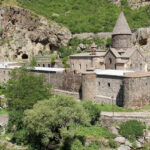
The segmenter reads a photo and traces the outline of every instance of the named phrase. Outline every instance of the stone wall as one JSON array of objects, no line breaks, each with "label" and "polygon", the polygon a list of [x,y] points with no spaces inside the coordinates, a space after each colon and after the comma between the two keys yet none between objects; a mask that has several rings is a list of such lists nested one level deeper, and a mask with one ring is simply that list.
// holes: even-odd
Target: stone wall
[{"label": "stone wall", "polygon": [[147,72],[147,64],[145,59],[137,49],[132,56],[131,56],[129,61],[126,66],[127,71],[128,70],[132,70],[140,72],[144,71],[142,72]]},{"label": "stone wall", "polygon": [[95,100],[96,92],[96,84],[97,86],[96,81],[96,74],[91,72],[92,73],[86,73],[82,74],[82,99],[90,99],[94,101]]},{"label": "stone wall", "polygon": [[92,61],[93,63],[92,58],[93,57],[78,57],[76,58],[70,58],[70,64],[71,70],[77,70],[81,72],[84,72],[88,69],[86,68],[91,68],[92,66]]},{"label": "stone wall", "polygon": [[140,76],[142,77],[135,77],[125,78],[123,82],[124,86],[123,89],[124,87],[124,107],[130,108],[133,107],[140,107],[150,103],[150,76],[142,76],[144,77]]},{"label": "stone wall", "polygon": [[112,34],[112,32],[101,32],[99,33],[85,33],[77,34],[73,34],[73,38],[85,39],[88,38],[97,38],[95,37],[100,38],[111,38]]},{"label": "stone wall", "polygon": [[96,83],[96,87],[97,87],[95,100],[97,103],[116,104],[120,106],[124,105],[123,104],[123,79],[122,77],[114,76],[99,75],[98,77],[97,75]]},{"label": "stone wall", "polygon": [[67,70],[63,72],[50,72],[38,71],[34,71],[35,73],[35,75],[44,75],[46,79],[47,82],[51,84],[52,84],[52,85],[54,89],[58,89],[66,91],[75,92],[79,92],[81,88],[81,75],[76,73],[72,71],[67,71]]},{"label": "stone wall", "polygon": [[[63,72],[55,72],[39,71],[33,71],[35,75],[44,75],[46,80],[46,82],[50,83],[54,89],[56,89],[58,90],[53,93],[60,93],[74,96],[75,97],[78,99],[80,98],[81,86],[81,74],[78,74],[72,71],[68,70],[67,70]],[[10,69],[4,68],[6,69],[0,69],[0,82],[4,82],[8,81],[10,77],[9,74],[12,70]]]},{"label": "stone wall", "polygon": [[[101,117],[99,123],[101,125],[108,128],[112,127],[115,123],[116,126],[116,124],[120,124],[129,120],[136,120],[140,121],[144,123],[148,126],[150,126],[150,114],[146,112],[113,112],[115,113],[111,112],[101,112]],[[112,108],[113,110],[113,107]]]},{"label": "stone wall", "polygon": [[[144,6],[150,5],[150,1],[148,0],[127,0],[127,1],[129,5],[132,9],[137,9]],[[121,0],[108,0],[111,2],[117,5],[117,6],[121,6]]]}]

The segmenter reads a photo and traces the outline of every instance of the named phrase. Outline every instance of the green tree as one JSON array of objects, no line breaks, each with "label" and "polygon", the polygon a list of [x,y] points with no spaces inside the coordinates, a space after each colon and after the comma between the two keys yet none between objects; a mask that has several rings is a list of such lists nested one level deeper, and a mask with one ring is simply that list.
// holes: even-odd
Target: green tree
[{"label": "green tree", "polygon": [[24,114],[24,123],[33,141],[33,134],[36,138],[34,140],[39,139],[40,143],[38,143],[44,146],[44,147],[48,147],[52,142],[52,140],[55,144],[58,143],[62,143],[65,138],[74,136],[74,132],[72,131],[76,128],[75,127],[81,124],[82,125],[89,125],[90,119],[88,115],[85,111],[82,105],[74,99],[74,98],[63,95],[59,95],[48,100],[41,101],[34,105],[33,109],[29,110],[26,110]]},{"label": "green tree", "polygon": [[89,115],[91,120],[91,124],[95,124],[99,119],[100,118],[100,114],[101,110],[100,109],[97,105],[92,103],[92,101],[88,100],[84,101],[83,100],[82,104],[86,111]]},{"label": "green tree", "polygon": [[15,125],[17,131],[18,130],[22,128],[22,116],[25,109],[30,109],[36,102],[40,100],[47,99],[51,96],[51,86],[45,82],[45,80],[44,76],[36,76],[29,70],[23,67],[22,68],[16,69],[13,70],[10,75],[10,79],[7,83],[5,91],[5,95],[8,99],[8,108],[10,111],[9,119],[9,123],[8,126],[10,131],[13,125]]}]

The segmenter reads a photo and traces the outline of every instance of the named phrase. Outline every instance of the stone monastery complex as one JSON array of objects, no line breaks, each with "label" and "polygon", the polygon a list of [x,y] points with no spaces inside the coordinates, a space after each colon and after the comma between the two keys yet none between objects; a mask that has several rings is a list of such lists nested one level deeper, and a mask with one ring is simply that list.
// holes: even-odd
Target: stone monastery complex
[{"label": "stone monastery complex", "polygon": [[[95,102],[98,103],[116,104],[123,107],[140,107],[149,103],[150,103],[150,72],[147,71],[147,64],[144,57],[142,55],[137,49],[133,47],[132,42],[132,33],[127,22],[123,12],[122,12],[119,17],[114,28],[112,36],[112,46],[109,50],[105,51],[97,47],[95,43],[92,44],[91,48],[88,52],[72,55],[70,57],[70,69],[55,68],[44,67],[35,67],[32,71],[37,75],[44,74],[46,78],[47,82],[51,83],[54,88],[54,93],[61,94],[66,94],[71,95],[79,99],[90,99]],[[21,64],[8,62],[10,63],[0,63],[0,81],[3,82],[9,80],[9,73],[12,69],[20,66]]]}]

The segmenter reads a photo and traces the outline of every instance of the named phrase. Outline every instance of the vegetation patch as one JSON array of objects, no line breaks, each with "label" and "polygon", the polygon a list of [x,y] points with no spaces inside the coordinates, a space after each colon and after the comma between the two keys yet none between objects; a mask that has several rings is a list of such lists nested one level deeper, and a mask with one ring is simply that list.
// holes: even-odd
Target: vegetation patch
[{"label": "vegetation patch", "polygon": [[96,138],[100,137],[109,138],[114,137],[114,135],[110,133],[107,129],[99,126],[88,126],[90,127],[82,126],[78,126],[76,130],[76,135],[78,135],[88,137],[98,137]]},{"label": "vegetation patch", "polygon": [[144,135],[144,130],[146,127],[142,122],[135,120],[131,120],[129,121],[128,121],[124,123],[123,122],[120,126],[119,133],[126,138],[133,142],[135,141],[135,139]]},{"label": "vegetation patch", "polygon": [[51,20],[53,20],[66,26],[70,29],[72,33],[94,32],[111,32],[119,15],[120,11],[124,11],[130,26],[133,29],[141,27],[149,26],[150,24],[150,6],[148,6],[142,7],[136,10],[132,10],[128,5],[127,1],[125,0],[122,1],[122,5],[120,8],[106,0],[60,0],[17,0],[18,3],[23,7],[31,10],[35,12],[40,15],[44,16]]},{"label": "vegetation patch", "polygon": [[120,107],[116,105],[104,104],[96,104],[98,108],[102,111],[107,112],[131,112],[136,111],[130,108],[126,108]]}]

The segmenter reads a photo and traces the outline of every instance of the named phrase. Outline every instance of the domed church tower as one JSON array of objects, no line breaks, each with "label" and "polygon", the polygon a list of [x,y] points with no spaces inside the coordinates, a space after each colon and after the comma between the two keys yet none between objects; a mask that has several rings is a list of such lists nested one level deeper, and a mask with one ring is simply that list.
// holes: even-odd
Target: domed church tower
[{"label": "domed church tower", "polygon": [[117,21],[113,31],[112,38],[112,48],[119,49],[124,49],[131,48],[132,46],[132,40],[131,42],[132,33],[125,17],[123,12],[122,11]]}]

